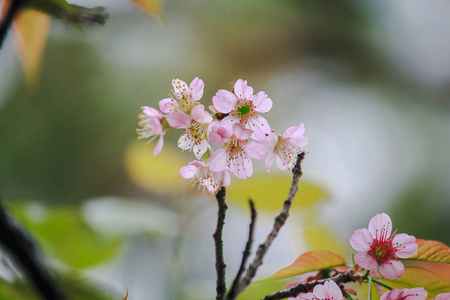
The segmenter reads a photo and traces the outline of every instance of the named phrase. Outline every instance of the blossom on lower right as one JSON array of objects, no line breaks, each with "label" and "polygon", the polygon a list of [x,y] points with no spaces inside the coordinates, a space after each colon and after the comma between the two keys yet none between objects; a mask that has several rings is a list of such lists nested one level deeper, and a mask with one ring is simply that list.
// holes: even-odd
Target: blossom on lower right
[{"label": "blossom on lower right", "polygon": [[368,228],[360,229],[356,230],[350,239],[350,243],[354,249],[362,253],[357,254],[354,261],[362,268],[373,271],[379,271],[385,278],[392,279],[397,279],[401,277],[404,272],[404,265],[396,258],[408,258],[415,254],[418,249],[418,245],[415,241],[415,237],[407,234],[397,234],[397,230],[392,233],[392,223],[390,217],[384,213],[375,215],[370,221]]}]

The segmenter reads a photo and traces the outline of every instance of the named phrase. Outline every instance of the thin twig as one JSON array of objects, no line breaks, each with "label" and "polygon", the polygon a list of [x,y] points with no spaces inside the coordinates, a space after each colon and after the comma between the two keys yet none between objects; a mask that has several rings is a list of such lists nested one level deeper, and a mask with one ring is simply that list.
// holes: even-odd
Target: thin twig
[{"label": "thin twig", "polygon": [[234,300],[237,295],[237,291],[242,275],[245,270],[245,266],[249,257],[251,253],[251,249],[253,241],[254,230],[256,221],[257,213],[255,208],[254,203],[250,198],[249,202],[251,213],[251,221],[249,227],[249,234],[245,249],[244,250],[242,259],[240,267],[237,274],[227,295],[227,300]]},{"label": "thin twig", "polygon": [[296,163],[292,171],[293,173],[293,179],[292,183],[287,199],[285,201],[282,209],[278,216],[275,219],[274,225],[272,230],[268,236],[265,242],[259,246],[255,257],[253,261],[250,265],[244,277],[239,285],[237,289],[237,295],[241,292],[250,284],[256,273],[258,268],[262,263],[265,255],[273,241],[277,236],[279,231],[284,224],[289,215],[289,210],[291,206],[293,200],[298,190],[298,183],[302,173],[301,167],[301,163],[305,156],[305,152],[301,152],[298,156]]},{"label": "thin twig", "polygon": [[[8,9],[4,18],[0,24],[0,50],[1,48],[14,19],[23,6],[25,4],[26,0],[10,0]],[[8,3],[3,4],[8,6]]]},{"label": "thin twig", "polygon": [[216,264],[215,264],[217,276],[216,287],[216,300],[222,300],[225,298],[226,290],[225,273],[226,265],[224,261],[223,252],[223,245],[222,234],[227,207],[225,200],[226,192],[226,187],[222,187],[216,195],[216,199],[218,204],[218,214],[217,225],[216,230],[213,236],[215,244],[215,248]]},{"label": "thin twig", "polygon": [[285,299],[291,297],[295,297],[302,293],[306,293],[312,291],[316,285],[325,283],[327,281],[331,280],[337,283],[337,284],[342,283],[347,283],[355,281],[353,277],[353,273],[351,270],[345,273],[341,273],[333,277],[327,279],[317,280],[305,283],[300,283],[288,289],[276,292],[272,294],[266,296],[261,300],[276,300]]},{"label": "thin twig", "polygon": [[51,300],[65,300],[66,298],[64,294],[50,274],[47,270],[47,266],[45,264],[39,248],[37,244],[28,233],[25,232],[11,217],[0,203],[0,244],[7,251],[9,255],[31,281],[44,299]]}]

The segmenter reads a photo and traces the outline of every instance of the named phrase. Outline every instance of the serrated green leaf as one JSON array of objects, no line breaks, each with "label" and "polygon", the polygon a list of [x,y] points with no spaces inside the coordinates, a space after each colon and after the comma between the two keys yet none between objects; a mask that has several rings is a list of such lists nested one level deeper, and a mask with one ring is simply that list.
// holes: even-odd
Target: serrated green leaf
[{"label": "serrated green leaf", "polygon": [[295,276],[314,271],[329,269],[337,266],[341,266],[345,265],[345,261],[343,257],[332,252],[327,250],[321,250],[319,251],[313,251],[307,252],[301,255],[290,265],[280,270],[273,275],[266,279],[261,281],[265,281],[283,279]]},{"label": "serrated green leaf", "polygon": [[418,251],[411,257],[406,260],[426,261],[429,262],[445,263],[450,264],[450,247],[438,241],[430,240],[417,239],[416,241],[418,244]]}]

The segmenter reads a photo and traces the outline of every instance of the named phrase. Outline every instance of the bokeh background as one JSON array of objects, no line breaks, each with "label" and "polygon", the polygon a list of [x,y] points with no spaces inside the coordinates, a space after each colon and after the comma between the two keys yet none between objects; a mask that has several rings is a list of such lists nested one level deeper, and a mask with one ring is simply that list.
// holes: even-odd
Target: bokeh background
[{"label": "bokeh background", "polygon": [[[177,78],[190,82],[196,75],[205,81],[205,90],[202,102],[207,106],[218,89],[229,89],[238,78],[246,79],[256,91],[265,90],[275,105],[266,116],[273,129],[281,133],[288,127],[304,122],[309,141],[301,186],[290,219],[266,257],[258,278],[269,276],[307,250],[330,249],[351,260],[350,237],[355,229],[366,227],[371,217],[380,212],[388,212],[398,230],[426,239],[437,239],[449,245],[450,211],[450,3],[444,0],[422,1],[269,1],[163,0],[163,15],[150,17],[138,11],[131,1],[110,0],[73,1],[86,6],[105,6],[110,15],[106,25],[78,30],[60,21],[53,21],[35,89],[28,86],[12,37],[8,37],[0,55],[0,191],[9,210],[39,241],[50,264],[58,270],[61,282],[73,299],[122,299],[127,288],[132,300],[157,299],[213,299],[215,291],[215,277],[212,234],[215,230],[216,206],[213,196],[198,193],[178,177],[178,169],[194,158],[175,147],[181,131],[168,133],[162,154],[152,157],[154,145],[137,140],[136,129],[141,105],[154,106],[172,90],[171,80]],[[235,276],[246,239],[249,217],[246,201],[252,196],[259,212],[255,244],[263,241],[286,196],[290,183],[290,173],[274,170],[268,175],[262,162],[256,161],[254,178],[242,181],[234,177],[228,192],[229,209],[224,233],[225,253],[229,282]],[[1,299],[35,299],[23,285],[20,275],[5,255],[1,255]],[[255,299],[271,287],[257,285],[240,299]]]}]

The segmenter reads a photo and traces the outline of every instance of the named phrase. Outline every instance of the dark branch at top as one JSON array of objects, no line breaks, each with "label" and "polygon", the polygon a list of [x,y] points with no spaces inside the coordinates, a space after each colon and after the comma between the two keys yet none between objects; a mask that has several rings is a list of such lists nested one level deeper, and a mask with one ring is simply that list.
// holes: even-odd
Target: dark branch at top
[{"label": "dark branch at top", "polygon": [[[9,3],[9,6],[7,10],[4,19],[1,21],[0,26],[0,50],[2,46],[5,39],[14,19],[23,7],[27,1],[25,0],[14,0]],[[4,5],[8,5],[7,3],[4,3]]]},{"label": "dark branch at top", "polygon": [[226,266],[223,255],[223,245],[222,234],[227,207],[225,200],[226,192],[226,187],[222,187],[216,195],[216,199],[218,204],[218,214],[217,225],[216,230],[213,236],[215,244],[216,268],[217,277],[216,294],[216,300],[222,300],[225,298],[226,290],[225,272]]}]

